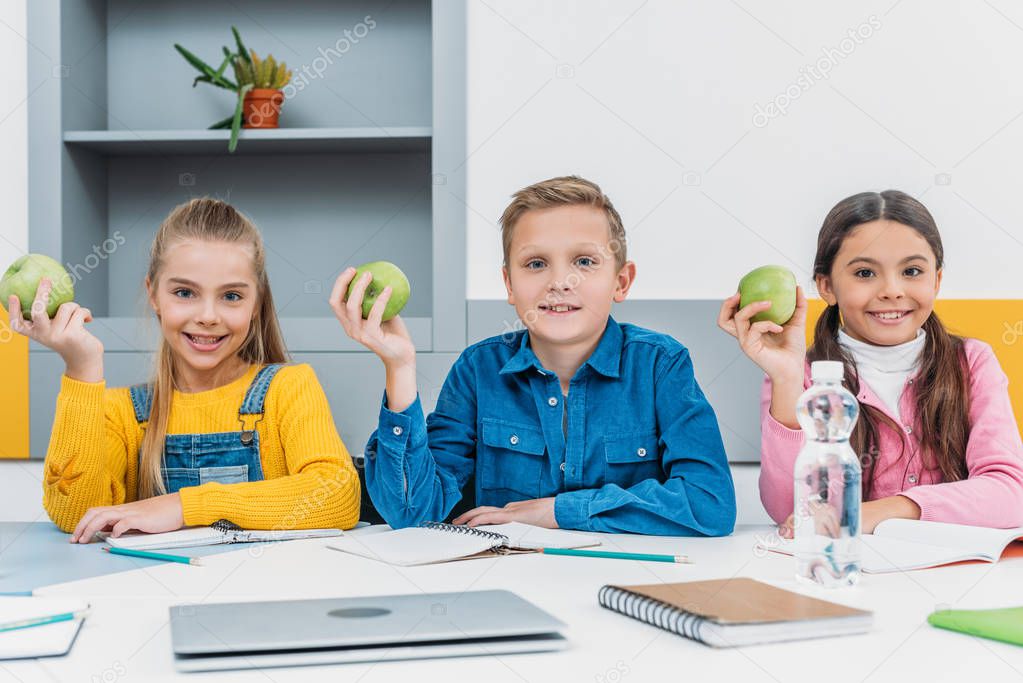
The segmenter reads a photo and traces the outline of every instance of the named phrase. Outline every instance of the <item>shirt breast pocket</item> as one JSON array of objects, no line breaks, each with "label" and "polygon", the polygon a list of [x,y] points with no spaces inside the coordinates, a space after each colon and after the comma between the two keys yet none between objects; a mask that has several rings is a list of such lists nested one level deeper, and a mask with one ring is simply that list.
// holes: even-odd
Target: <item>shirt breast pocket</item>
[{"label": "shirt breast pocket", "polygon": [[652,477],[663,483],[665,478],[659,455],[659,441],[656,431],[643,431],[625,434],[609,435],[604,436],[605,474],[604,484],[616,484],[624,488],[630,487]]},{"label": "shirt breast pocket", "polygon": [[528,425],[523,425],[485,417],[481,426],[481,439],[483,446],[478,453],[478,470],[481,490],[503,490],[515,492],[523,499],[539,498],[546,446],[541,429]]}]

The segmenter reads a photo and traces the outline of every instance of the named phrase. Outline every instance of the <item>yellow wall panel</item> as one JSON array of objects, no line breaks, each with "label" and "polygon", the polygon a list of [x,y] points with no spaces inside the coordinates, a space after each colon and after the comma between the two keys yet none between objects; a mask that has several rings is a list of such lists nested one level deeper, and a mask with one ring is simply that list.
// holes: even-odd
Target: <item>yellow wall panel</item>
[{"label": "yellow wall panel", "polygon": [[13,333],[9,328],[6,310],[0,307],[0,458],[29,458],[29,434],[28,365],[29,359],[27,338]]}]

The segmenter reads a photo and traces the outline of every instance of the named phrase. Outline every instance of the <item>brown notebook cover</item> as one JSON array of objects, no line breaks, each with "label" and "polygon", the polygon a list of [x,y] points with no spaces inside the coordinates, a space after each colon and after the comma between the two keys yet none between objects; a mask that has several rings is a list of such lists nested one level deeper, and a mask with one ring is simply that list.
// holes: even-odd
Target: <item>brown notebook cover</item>
[{"label": "brown notebook cover", "polygon": [[725,579],[678,583],[613,587],[665,603],[687,613],[699,616],[720,624],[746,624],[780,622],[869,615],[869,612],[799,594],[748,578]]}]

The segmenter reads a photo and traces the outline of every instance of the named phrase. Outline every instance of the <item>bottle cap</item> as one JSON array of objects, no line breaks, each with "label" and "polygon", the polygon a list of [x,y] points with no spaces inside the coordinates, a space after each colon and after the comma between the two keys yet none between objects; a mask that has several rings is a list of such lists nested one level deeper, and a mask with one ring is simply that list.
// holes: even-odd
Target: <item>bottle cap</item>
[{"label": "bottle cap", "polygon": [[844,377],[844,366],[842,362],[838,361],[815,361],[811,363],[811,378],[815,381],[842,381]]}]

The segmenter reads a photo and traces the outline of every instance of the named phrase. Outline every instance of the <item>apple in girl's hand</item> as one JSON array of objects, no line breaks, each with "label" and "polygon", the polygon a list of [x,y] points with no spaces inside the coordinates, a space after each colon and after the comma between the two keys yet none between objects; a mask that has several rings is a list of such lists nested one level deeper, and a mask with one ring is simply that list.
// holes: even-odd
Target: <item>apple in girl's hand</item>
[{"label": "apple in girl's hand", "polygon": [[50,279],[52,287],[47,304],[46,312],[51,319],[60,305],[73,300],[74,290],[72,278],[61,264],[49,256],[33,253],[20,257],[9,267],[0,280],[0,302],[5,309],[10,295],[16,295],[19,299],[24,317],[30,317],[32,307],[40,281],[45,277]]},{"label": "apple in girl's hand", "polygon": [[796,305],[796,278],[788,268],[775,265],[767,265],[755,269],[743,277],[739,284],[740,308],[759,301],[771,301],[772,307],[751,317],[753,322],[768,320],[782,326],[793,316]]},{"label": "apple in girl's hand", "polygon": [[404,273],[395,264],[385,261],[376,261],[359,266],[346,294],[346,300],[352,293],[357,283],[362,277],[364,273],[368,272],[373,276],[365,292],[362,305],[362,318],[368,318],[373,305],[385,287],[389,286],[393,289],[384,311],[382,320],[387,321],[395,317],[405,306],[410,295],[410,284]]}]

